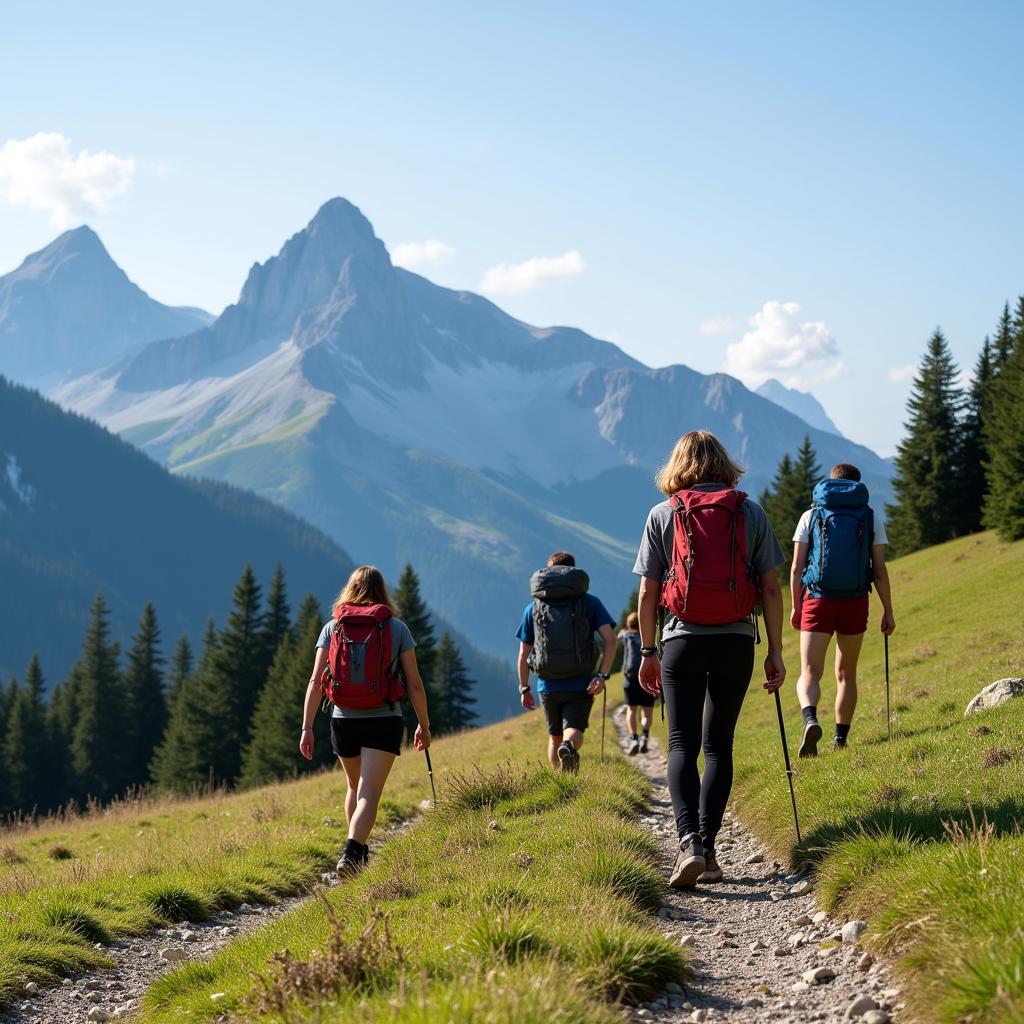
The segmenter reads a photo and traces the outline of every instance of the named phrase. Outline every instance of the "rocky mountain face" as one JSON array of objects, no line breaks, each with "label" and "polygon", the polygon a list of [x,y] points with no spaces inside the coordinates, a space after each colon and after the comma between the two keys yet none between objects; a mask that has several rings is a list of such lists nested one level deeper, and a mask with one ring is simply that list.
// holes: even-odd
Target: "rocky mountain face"
[{"label": "rocky mountain face", "polygon": [[211,316],[198,309],[168,307],[154,300],[129,280],[109,255],[98,236],[87,226],[66,232],[42,250],[27,257],[17,269],[0,278],[0,372],[11,379],[34,384],[48,384],[101,366],[148,342],[191,332],[210,321]]},{"label": "rocky mountain face", "polygon": [[754,495],[769,481],[780,458],[810,434],[823,464],[843,459],[857,462],[876,491],[888,488],[888,466],[872,452],[806,422],[724,374],[702,375],[682,365],[650,370],[615,346],[568,327],[538,328],[520,322],[478,295],[446,289],[392,265],[370,224],[350,202],[332,200],[271,259],[252,268],[238,301],[210,326],[181,337],[162,341],[56,389],[58,401],[111,427],[177,472],[216,478],[252,489],[314,522],[360,560],[375,562],[393,578],[406,560],[418,567],[427,600],[489,651],[511,655],[514,626],[528,599],[528,575],[556,548],[572,550],[591,574],[595,591],[617,612],[634,584],[629,571],[647,511],[658,499],[652,475],[683,431],[701,426],[714,430],[750,469],[743,486]]},{"label": "rocky mountain face", "polygon": [[810,425],[820,430],[842,436],[840,430],[832,421],[819,401],[810,393],[787,387],[775,379],[769,379],[756,389],[756,393],[766,398],[802,419]]}]

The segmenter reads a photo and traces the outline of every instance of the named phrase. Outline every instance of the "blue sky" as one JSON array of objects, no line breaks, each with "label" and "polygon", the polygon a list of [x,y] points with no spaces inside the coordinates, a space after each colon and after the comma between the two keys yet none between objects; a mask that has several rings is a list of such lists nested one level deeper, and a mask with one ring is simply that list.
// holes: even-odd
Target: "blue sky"
[{"label": "blue sky", "polygon": [[[250,265],[271,255],[331,195],[344,195],[362,208],[388,246],[439,241],[429,252],[407,248],[423,273],[443,284],[476,289],[488,280],[494,300],[527,321],[578,325],[655,366],[681,361],[704,371],[727,368],[753,383],[771,372],[815,392],[846,434],[888,454],[899,439],[909,381],[904,376],[938,323],[962,364],[971,365],[1004,300],[1024,291],[1022,231],[1024,6],[1016,3],[646,3],[389,4],[184,2],[162,6],[101,2],[20,4],[5,11],[5,55],[0,65],[0,146],[46,132],[66,137],[72,176],[41,187],[21,148],[0,156],[0,273],[52,238],[62,223],[91,222],[130,276],[161,301],[219,309],[235,299]],[[105,212],[90,212],[76,158],[82,149],[134,162],[97,164],[98,188],[111,191]]]}]

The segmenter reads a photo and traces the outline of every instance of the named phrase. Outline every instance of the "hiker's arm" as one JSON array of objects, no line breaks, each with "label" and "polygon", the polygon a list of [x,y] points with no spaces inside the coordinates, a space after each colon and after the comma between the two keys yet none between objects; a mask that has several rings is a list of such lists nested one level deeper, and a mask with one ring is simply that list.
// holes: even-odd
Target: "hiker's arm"
[{"label": "hiker's arm", "polygon": [[[649,577],[641,577],[639,589],[638,612],[641,647],[652,648],[656,646],[657,632],[657,620],[661,582]],[[655,697],[661,692],[661,682],[660,663],[656,654],[642,657],[639,673],[639,681],[643,689]]]},{"label": "hiker's arm", "polygon": [[[613,625],[605,624],[598,630],[603,645],[601,663],[599,672],[606,675],[609,673],[615,656],[617,642]],[[587,692],[594,696],[605,688],[605,681],[595,676],[587,686]]]},{"label": "hiker's arm", "polygon": [[871,549],[872,565],[874,576],[874,585],[883,606],[883,615],[881,625],[881,631],[886,635],[891,635],[895,628],[895,623],[892,604],[890,583],[885,558],[885,544],[874,544]]},{"label": "hiker's arm", "polygon": [[521,642],[519,652],[517,664],[521,705],[529,711],[535,706],[534,697],[529,690],[530,682],[530,668],[528,660],[532,649],[532,645]]},{"label": "hiker's arm", "polygon": [[792,604],[791,626],[795,629],[799,629],[804,592],[804,585],[802,581],[802,576],[807,564],[809,544],[795,541],[790,576],[790,589]]},{"label": "hiker's arm", "polygon": [[782,657],[783,599],[776,569],[760,574],[759,580],[768,650],[764,664],[766,682],[763,686],[772,694],[781,687],[785,679],[786,671]]},{"label": "hiker's arm", "polygon": [[321,697],[321,676],[327,660],[328,652],[326,648],[317,648],[314,666],[308,684],[304,700],[302,729],[299,746],[300,754],[311,761],[313,755],[314,740],[312,726]]},{"label": "hiker's arm", "polygon": [[419,749],[426,749],[430,744],[429,720],[425,688],[419,671],[414,648],[400,652],[399,663],[410,701],[419,723],[414,734],[414,745]]}]

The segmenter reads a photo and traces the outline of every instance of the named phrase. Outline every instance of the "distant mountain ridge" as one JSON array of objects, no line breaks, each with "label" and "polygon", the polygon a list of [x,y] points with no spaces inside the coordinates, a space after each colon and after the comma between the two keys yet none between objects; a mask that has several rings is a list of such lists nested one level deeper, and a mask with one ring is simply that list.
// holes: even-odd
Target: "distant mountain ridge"
[{"label": "distant mountain ridge", "polygon": [[756,393],[766,398],[799,417],[815,428],[841,436],[841,432],[827,414],[824,408],[815,396],[809,393],[787,387],[777,380],[773,378],[766,381],[756,389]]},{"label": "distant mountain ridge", "polygon": [[133,283],[111,258],[97,235],[87,226],[65,232],[42,250],[28,256],[17,269],[0,278],[0,373],[25,383],[51,382],[107,364],[135,347],[170,336],[188,333],[213,319],[201,309],[168,307],[154,300]]},{"label": "distant mountain ridge", "polygon": [[212,324],[185,336],[161,340],[55,390],[59,401],[106,424],[176,471],[212,477],[252,489],[300,514],[391,576],[406,559],[418,567],[428,601],[489,650],[510,655],[513,624],[528,596],[527,578],[553,548],[573,549],[612,608],[629,594],[633,553],[648,507],[658,501],[652,475],[682,431],[696,427],[712,428],[750,470],[743,486],[755,495],[770,479],[780,458],[810,434],[822,462],[857,461],[875,493],[888,490],[889,467],[871,451],[809,424],[724,374],[703,375],[684,366],[649,369],[612,344],[567,327],[537,328],[521,322],[478,295],[446,289],[394,266],[366,218],[349,202],[335,198],[274,257],[252,268],[238,300]]}]

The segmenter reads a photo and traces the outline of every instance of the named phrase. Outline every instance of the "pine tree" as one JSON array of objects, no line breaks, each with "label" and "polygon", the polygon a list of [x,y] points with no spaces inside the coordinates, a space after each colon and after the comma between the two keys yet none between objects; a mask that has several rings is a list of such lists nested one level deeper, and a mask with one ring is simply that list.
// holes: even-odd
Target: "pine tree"
[{"label": "pine tree", "polygon": [[1009,359],[1014,344],[1014,323],[1010,313],[1008,301],[1004,306],[998,322],[992,345],[992,358],[994,375],[998,376]]},{"label": "pine tree", "polygon": [[806,435],[794,459],[786,453],[780,462],[771,486],[762,493],[760,503],[765,510],[781,545],[786,560],[779,568],[780,578],[784,584],[788,584],[789,566],[792,560],[793,550],[792,538],[801,515],[811,506],[814,486],[822,479],[822,471],[809,435]]},{"label": "pine tree", "polygon": [[187,635],[183,633],[179,638],[170,663],[169,682],[166,701],[168,712],[173,708],[178,696],[190,677],[193,670],[194,660],[191,644]]},{"label": "pine tree", "polygon": [[70,743],[70,765],[74,789],[79,797],[91,796],[105,801],[116,794],[124,776],[123,743],[125,720],[123,694],[118,668],[119,647],[109,639],[109,608],[99,593],[90,608],[90,621],[85,637],[82,656],[72,674],[74,685],[69,695],[71,699],[72,727]]},{"label": "pine tree", "polygon": [[960,420],[964,402],[962,391],[957,385],[958,370],[941,330],[936,329],[929,341],[927,350],[914,381],[908,404],[909,418],[905,426],[907,435],[898,447],[893,485],[896,501],[887,508],[893,553],[902,554],[946,541],[956,536],[962,499],[958,486],[960,439]]},{"label": "pine tree", "polygon": [[987,433],[989,448],[989,461],[987,474],[988,490],[983,517],[984,526],[996,530],[1003,539],[1011,541],[1024,538],[1024,333],[1020,340],[1016,341],[993,386],[991,428]]},{"label": "pine tree", "polygon": [[[18,693],[18,683],[16,677],[12,677],[7,684],[0,688],[0,754],[1,754],[10,714]],[[0,755],[0,816],[7,815],[15,809],[14,804],[9,799],[10,791],[6,776],[4,758]]]},{"label": "pine tree", "polygon": [[26,672],[24,686],[18,688],[9,713],[0,757],[3,761],[6,786],[5,802],[13,809],[27,812],[36,807],[47,808],[53,795],[49,790],[49,755],[47,738],[43,675],[37,654],[33,655]]},{"label": "pine tree", "polygon": [[154,606],[148,602],[144,608],[123,676],[126,724],[124,742],[124,785],[139,785],[149,781],[149,764],[166,728],[168,714],[161,666],[163,662],[159,649],[160,633]]},{"label": "pine tree", "polygon": [[279,563],[275,569],[267,599],[267,604],[261,634],[261,643],[265,669],[268,674],[279,647],[287,633],[294,642],[295,636],[292,631],[284,570]]},{"label": "pine tree", "polygon": [[318,598],[311,593],[305,596],[299,606],[293,629],[294,635],[298,638],[305,633],[310,621],[317,622],[318,629],[323,627],[324,621]]},{"label": "pine tree", "polygon": [[784,536],[782,526],[787,514],[788,503],[787,496],[791,489],[793,474],[793,461],[788,451],[780,461],[773,479],[770,485],[762,491],[759,502],[765,511],[777,535]]},{"label": "pine tree", "polygon": [[[441,735],[447,731],[447,713],[435,682],[435,673],[437,650],[435,637],[428,609],[421,595],[419,580],[412,566],[407,563],[400,577],[398,585],[393,594],[393,600],[400,619],[406,623],[416,643],[417,662],[426,692],[432,734]],[[405,717],[408,736],[412,738],[417,722],[411,703],[406,706]]]},{"label": "pine tree", "polygon": [[960,470],[957,490],[961,497],[956,526],[958,535],[981,530],[983,509],[987,488],[986,466],[989,460],[988,437],[993,396],[994,372],[991,343],[986,335],[976,366],[960,428],[960,443],[957,459]]},{"label": "pine tree", "polygon": [[445,631],[438,646],[435,666],[437,689],[446,709],[447,732],[455,732],[470,728],[477,722],[477,715],[473,708],[477,702],[473,694],[475,684],[469,677],[459,649],[449,633]]}]

